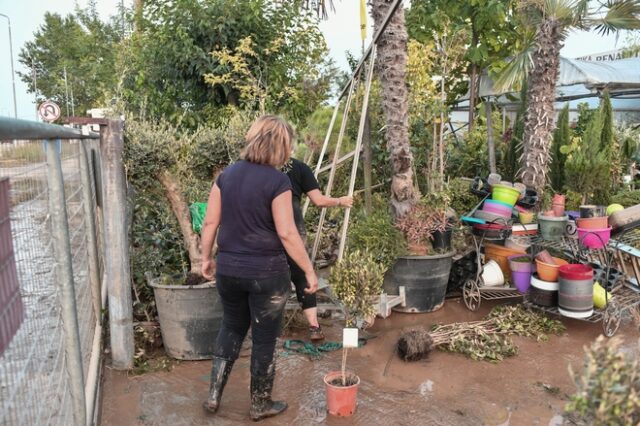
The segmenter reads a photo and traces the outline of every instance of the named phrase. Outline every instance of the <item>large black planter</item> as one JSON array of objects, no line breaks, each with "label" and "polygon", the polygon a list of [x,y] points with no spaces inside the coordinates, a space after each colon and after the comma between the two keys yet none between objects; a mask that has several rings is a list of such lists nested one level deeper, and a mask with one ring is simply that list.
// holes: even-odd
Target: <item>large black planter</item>
[{"label": "large black planter", "polygon": [[450,228],[445,231],[434,231],[431,236],[432,246],[434,250],[450,250],[451,248],[453,228]]},{"label": "large black planter", "polygon": [[399,294],[398,286],[405,286],[406,306],[398,306],[392,309],[400,312],[421,313],[435,311],[443,306],[454,252],[431,256],[407,256],[399,257],[385,275],[384,284],[384,291],[389,294]]},{"label": "large black planter", "polygon": [[163,341],[167,354],[174,358],[188,360],[196,360],[209,359],[213,357],[216,339],[222,320],[223,313],[222,306],[217,290],[213,282],[190,286],[182,285],[160,285],[157,280],[153,280],[150,285],[153,287]]}]

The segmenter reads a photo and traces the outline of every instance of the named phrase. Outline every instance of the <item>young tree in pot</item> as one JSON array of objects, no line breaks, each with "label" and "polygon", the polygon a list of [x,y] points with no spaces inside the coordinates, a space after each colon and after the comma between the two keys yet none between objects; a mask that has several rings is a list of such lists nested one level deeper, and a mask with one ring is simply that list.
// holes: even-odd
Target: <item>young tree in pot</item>
[{"label": "young tree in pot", "polygon": [[[376,314],[375,303],[376,298],[381,294],[384,269],[374,258],[370,253],[356,250],[349,253],[338,263],[333,267],[330,277],[331,288],[333,293],[341,303],[344,309],[346,327],[353,327],[361,323],[365,326],[372,324]],[[348,416],[355,412],[358,387],[361,379],[353,373],[346,370],[348,348],[344,347],[343,352],[341,370],[328,373],[324,378],[327,395],[327,408],[331,415]]]}]

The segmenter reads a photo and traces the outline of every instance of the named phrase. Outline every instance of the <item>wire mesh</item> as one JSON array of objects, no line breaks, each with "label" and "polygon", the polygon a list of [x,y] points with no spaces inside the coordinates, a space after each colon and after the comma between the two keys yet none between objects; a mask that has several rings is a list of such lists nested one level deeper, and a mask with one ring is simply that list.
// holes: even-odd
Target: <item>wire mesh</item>
[{"label": "wire mesh", "polygon": [[[65,363],[65,339],[61,315],[61,300],[56,277],[57,271],[50,226],[48,173],[44,141],[20,142],[16,144],[0,144],[0,177],[9,177],[11,186],[10,199],[10,217],[13,245],[20,289],[25,311],[25,320],[5,352],[0,357],[0,425],[70,425],[74,422],[70,391],[71,387]],[[62,165],[72,258],[80,341],[85,382],[91,353],[96,321],[89,279],[86,229],[87,221],[97,219],[85,217],[79,164],[81,149],[80,143],[75,141],[60,141],[55,145]]]}]

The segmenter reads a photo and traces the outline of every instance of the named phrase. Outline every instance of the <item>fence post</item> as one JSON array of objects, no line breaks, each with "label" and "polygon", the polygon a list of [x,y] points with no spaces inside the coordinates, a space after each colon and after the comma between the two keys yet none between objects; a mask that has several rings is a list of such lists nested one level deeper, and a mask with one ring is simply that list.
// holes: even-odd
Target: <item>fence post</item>
[{"label": "fence post", "polygon": [[70,383],[70,389],[75,425],[84,425],[86,417],[85,408],[84,379],[75,293],[73,276],[71,251],[62,167],[58,148],[60,140],[46,142],[46,151],[49,188],[49,210],[51,218],[51,232],[56,265],[61,307],[61,311],[65,340],[65,356],[66,368]]},{"label": "fence post", "polygon": [[103,209],[105,236],[105,277],[108,288],[108,299],[112,368],[125,370],[133,367],[134,347],[132,303],[128,237],[126,227],[126,183],[122,158],[124,146],[123,133],[123,122],[119,120],[108,120],[107,124],[101,127],[101,146],[103,189]]},{"label": "fence post", "polygon": [[80,170],[82,186],[84,209],[84,213],[86,220],[86,228],[85,226],[88,247],[89,273],[94,312],[96,316],[96,320],[100,322],[101,308],[101,285],[99,275],[99,265],[96,232],[94,200],[92,187],[91,175],[88,158],[88,154],[84,142],[79,142]]}]

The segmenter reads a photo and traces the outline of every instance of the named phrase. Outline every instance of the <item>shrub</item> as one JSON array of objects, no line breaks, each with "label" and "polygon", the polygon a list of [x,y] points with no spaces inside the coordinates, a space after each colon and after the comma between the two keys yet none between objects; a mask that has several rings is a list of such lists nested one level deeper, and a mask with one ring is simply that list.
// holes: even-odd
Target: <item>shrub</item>
[{"label": "shrub", "polygon": [[332,291],[344,306],[346,313],[346,324],[351,326],[355,325],[358,318],[367,320],[375,315],[375,307],[372,302],[374,297],[381,294],[384,275],[384,269],[370,253],[356,250],[349,253],[333,267],[329,279]]},{"label": "shrub", "polygon": [[637,355],[627,355],[622,351],[620,338],[607,339],[601,336],[586,351],[583,366],[583,371],[577,376],[570,370],[577,389],[566,408],[566,412],[579,421],[588,424],[613,425],[635,425],[640,423],[640,363]]},{"label": "shrub", "polygon": [[389,268],[397,257],[405,253],[406,249],[404,239],[400,231],[398,231],[395,227],[387,208],[381,207],[374,210],[371,214],[367,215],[361,214],[350,228],[349,235],[349,249],[364,252],[368,252],[385,270]]},{"label": "shrub", "polygon": [[625,208],[640,204],[640,190],[636,190],[632,191],[623,191],[616,194],[610,199],[611,203],[615,203],[623,205]]},{"label": "shrub", "polygon": [[470,192],[470,181],[460,178],[455,178],[450,181],[448,185],[448,191],[450,195],[450,207],[459,215],[463,215],[471,211],[480,201],[477,196]]}]

